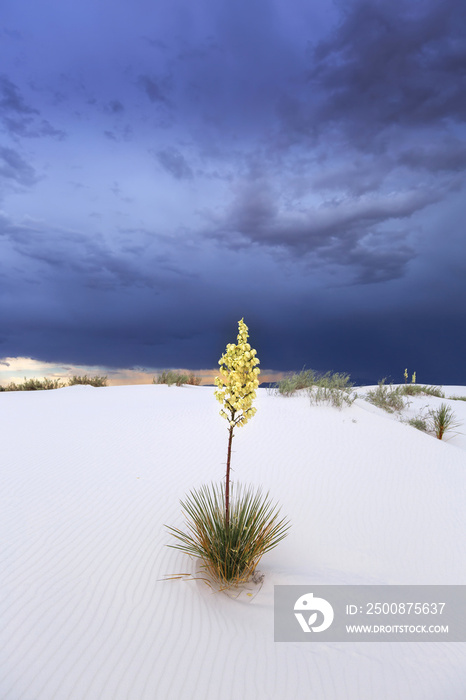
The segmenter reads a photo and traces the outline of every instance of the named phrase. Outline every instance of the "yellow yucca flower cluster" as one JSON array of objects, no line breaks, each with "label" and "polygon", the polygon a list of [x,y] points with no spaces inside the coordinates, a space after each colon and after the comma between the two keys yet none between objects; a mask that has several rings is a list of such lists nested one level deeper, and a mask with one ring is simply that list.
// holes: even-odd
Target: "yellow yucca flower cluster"
[{"label": "yellow yucca flower cluster", "polygon": [[228,344],[225,352],[219,360],[220,370],[220,376],[215,378],[215,383],[218,389],[215,393],[216,399],[224,405],[219,414],[228,420],[231,428],[244,425],[256,413],[256,409],[251,405],[256,396],[255,390],[259,387],[258,377],[260,370],[255,366],[259,364],[256,350],[252,348],[248,342],[248,328],[242,318],[238,323],[239,332],[237,338],[237,344]]}]

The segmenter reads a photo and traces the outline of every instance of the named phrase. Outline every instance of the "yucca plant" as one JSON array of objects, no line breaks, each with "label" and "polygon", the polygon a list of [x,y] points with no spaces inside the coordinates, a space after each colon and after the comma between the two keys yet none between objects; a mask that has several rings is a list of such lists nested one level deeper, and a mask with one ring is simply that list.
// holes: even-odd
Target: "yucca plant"
[{"label": "yucca plant", "polygon": [[231,485],[228,523],[225,511],[225,484],[212,484],[192,491],[185,501],[181,502],[187,521],[187,533],[172,527],[168,528],[179,542],[169,546],[201,559],[207,582],[212,581],[220,585],[221,589],[237,586],[247,582],[253,575],[259,561],[264,554],[275,547],[285,537],[290,526],[285,518],[279,520],[279,510],[259,488],[255,491],[251,488],[245,489]]},{"label": "yucca plant", "polygon": [[225,486],[225,521],[228,528],[229,516],[229,505],[230,473],[232,442],[235,428],[244,426],[255,414],[257,409],[251,405],[256,397],[256,390],[259,385],[258,377],[260,370],[256,365],[260,364],[256,350],[252,348],[248,342],[248,328],[242,318],[238,323],[237,345],[229,343],[219,361],[220,369],[220,376],[215,378],[215,383],[218,388],[215,392],[215,396],[222,405],[220,415],[228,421],[228,429],[229,437],[228,441]]},{"label": "yucca plant", "polygon": [[442,403],[439,408],[435,410],[431,409],[428,414],[429,418],[429,427],[439,440],[443,439],[445,433],[453,430],[461,425],[456,419],[456,417],[452,409],[447,404]]},{"label": "yucca plant", "polygon": [[256,408],[252,405],[256,395],[259,371],[257,353],[248,342],[248,328],[242,318],[238,324],[237,344],[228,344],[219,361],[221,375],[215,378],[216,387],[215,396],[222,405],[220,415],[228,421],[228,440],[225,482],[219,485],[204,486],[191,492],[186,501],[180,501],[187,520],[188,533],[168,526],[168,529],[178,541],[177,545],[169,545],[201,560],[208,582],[213,581],[223,589],[237,586],[248,581],[254,574],[257,564],[263,555],[275,546],[286,536],[289,525],[286,519],[279,519],[279,510],[261,490],[245,489],[238,487],[235,494],[230,478],[232,443],[235,428],[244,426],[256,413]]}]

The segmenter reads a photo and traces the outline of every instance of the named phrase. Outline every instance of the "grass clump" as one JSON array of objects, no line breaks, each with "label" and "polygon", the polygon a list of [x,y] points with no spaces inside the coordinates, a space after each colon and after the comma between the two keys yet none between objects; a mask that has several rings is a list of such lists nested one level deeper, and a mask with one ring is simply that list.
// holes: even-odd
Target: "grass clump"
[{"label": "grass clump", "polygon": [[445,433],[453,430],[461,425],[456,419],[456,417],[452,409],[447,404],[442,403],[438,409],[431,409],[428,413],[429,428],[439,440],[443,439]]},{"label": "grass clump", "polygon": [[450,396],[449,399],[452,400],[466,401],[466,396]]},{"label": "grass clump", "polygon": [[370,403],[391,413],[401,411],[405,405],[403,398],[403,394],[402,387],[398,387],[394,388],[392,384],[388,385],[385,384],[385,379],[383,379],[378,382],[378,387],[368,392],[365,397]]},{"label": "grass clump", "polygon": [[78,376],[74,375],[68,380],[68,386],[79,385],[90,385],[96,387],[103,387],[107,386],[107,376],[96,376],[92,377],[85,375]]},{"label": "grass clump", "polygon": [[152,380],[154,384],[166,384],[170,386],[174,384],[177,386],[181,386],[184,384],[199,386],[202,379],[194,375],[194,373],[184,373],[173,370],[168,370],[163,372]]},{"label": "grass clump", "polygon": [[436,386],[432,386],[412,384],[407,384],[400,387],[400,391],[402,395],[414,396],[419,395],[425,395],[434,396],[440,398],[445,398],[444,394],[440,387]]},{"label": "grass clump", "polygon": [[187,518],[187,533],[172,527],[168,528],[179,543],[169,546],[201,559],[203,568],[207,576],[223,589],[243,584],[250,580],[262,555],[274,548],[285,537],[290,526],[285,519],[279,519],[279,510],[259,488],[256,492],[251,488],[243,489],[239,488],[237,493],[231,488],[229,507],[229,518],[227,522],[225,508],[225,484],[205,486],[193,491],[181,504]]},{"label": "grass clump", "polygon": [[429,428],[426,418],[421,415],[412,418],[407,421],[408,424],[417,429],[424,432],[428,432]]},{"label": "grass clump", "polygon": [[62,388],[64,385],[60,379],[54,379],[45,378],[41,380],[33,378],[29,379],[25,378],[23,383],[18,384],[11,382],[4,389],[4,391],[24,391],[47,390]]},{"label": "grass clump", "polygon": [[353,385],[348,374],[328,372],[322,375],[312,370],[303,370],[301,372],[286,376],[275,387],[277,393],[283,396],[290,396],[300,390],[307,390],[312,403],[318,404],[323,403],[327,403],[333,406],[341,408],[344,403],[351,405],[356,398],[356,394],[353,393]]},{"label": "grass clump", "polygon": [[286,376],[276,385],[276,389],[279,394],[285,396],[290,396],[297,391],[304,389],[308,389],[314,386],[316,378],[316,373],[312,370],[303,370],[301,372]]},{"label": "grass clump", "polygon": [[351,405],[354,401],[357,395],[353,391],[353,383],[351,383],[349,375],[342,373],[333,373],[329,372],[324,375],[316,378],[314,385],[308,389],[311,402],[317,404],[322,403],[326,403],[338,408],[342,408],[343,404]]}]

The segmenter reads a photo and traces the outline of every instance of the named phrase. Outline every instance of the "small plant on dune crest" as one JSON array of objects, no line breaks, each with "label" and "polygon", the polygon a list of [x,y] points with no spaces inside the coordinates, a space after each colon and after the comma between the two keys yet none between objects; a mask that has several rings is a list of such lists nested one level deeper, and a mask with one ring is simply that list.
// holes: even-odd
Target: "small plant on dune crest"
[{"label": "small plant on dune crest", "polygon": [[276,546],[286,536],[289,525],[285,519],[279,519],[279,511],[260,490],[238,488],[235,493],[230,483],[231,451],[235,427],[243,427],[256,412],[252,404],[259,384],[256,351],[248,343],[248,328],[241,318],[236,344],[228,344],[225,352],[219,360],[220,376],[215,379],[216,387],[215,396],[222,405],[220,415],[228,421],[228,444],[225,482],[220,485],[205,486],[193,491],[182,505],[188,520],[188,534],[172,527],[168,528],[179,542],[175,545],[169,545],[201,559],[204,570],[223,589],[242,584],[251,578],[262,555]]},{"label": "small plant on dune crest", "polygon": [[302,370],[301,372],[284,377],[276,386],[276,392],[283,396],[290,396],[300,390],[306,389],[313,404],[327,403],[340,409],[345,403],[351,406],[357,395],[353,393],[353,385],[350,381],[350,376],[343,373],[338,373],[328,372],[322,375],[312,370]]},{"label": "small plant on dune crest", "polygon": [[96,387],[103,387],[107,386],[107,376],[96,376],[90,377],[86,375],[82,375],[78,376],[74,375],[68,380],[68,386],[81,385],[90,385]]},{"label": "small plant on dune crest", "polygon": [[400,393],[404,395],[414,396],[419,395],[426,395],[435,396],[439,398],[445,398],[444,394],[440,387],[434,386],[421,385],[413,384],[406,384],[400,388]]},{"label": "small plant on dune crest", "polygon": [[200,385],[201,379],[195,376],[192,372],[188,374],[177,371],[171,370],[163,371],[161,375],[153,379],[153,384],[166,384],[170,386],[174,384],[177,386],[182,386],[183,384],[194,385]]},{"label": "small plant on dune crest", "polygon": [[428,414],[428,427],[435,435],[440,440],[442,440],[446,432],[455,430],[461,423],[456,420],[456,417],[452,409],[447,404],[442,403],[438,409],[431,409]]},{"label": "small plant on dune crest", "polygon": [[53,379],[45,378],[41,380],[33,378],[29,379],[25,378],[23,383],[17,384],[11,382],[5,389],[5,391],[24,391],[47,390],[51,390],[61,388],[64,386],[63,382],[59,379]]},{"label": "small plant on dune crest", "polygon": [[289,375],[280,380],[276,386],[276,389],[279,394],[285,396],[290,396],[297,391],[304,389],[308,389],[314,386],[316,379],[316,373],[312,370],[303,370],[301,372]]},{"label": "small plant on dune crest", "polygon": [[308,392],[312,403],[318,404],[322,403],[326,403],[337,408],[342,408],[343,404],[351,405],[357,397],[353,390],[353,385],[350,381],[350,376],[346,374],[329,372],[324,375],[317,378],[315,382],[315,386],[310,388]]},{"label": "small plant on dune crest", "polygon": [[394,388],[392,385],[385,385],[385,379],[383,379],[378,382],[378,388],[369,391],[366,395],[365,399],[374,405],[383,409],[389,412],[401,411],[404,407],[405,404],[402,395],[403,391],[401,387]]}]

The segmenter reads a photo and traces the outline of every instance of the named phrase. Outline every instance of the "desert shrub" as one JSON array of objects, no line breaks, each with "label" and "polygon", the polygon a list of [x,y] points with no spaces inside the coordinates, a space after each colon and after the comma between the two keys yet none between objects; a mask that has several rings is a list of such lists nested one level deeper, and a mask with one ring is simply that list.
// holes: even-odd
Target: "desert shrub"
[{"label": "desert shrub", "polygon": [[186,384],[190,385],[194,385],[197,386],[201,384],[201,378],[195,375],[191,372],[188,376],[188,380],[187,380]]},{"label": "desert shrub", "polygon": [[434,396],[440,398],[446,398],[440,387],[436,386],[432,386],[412,384],[407,384],[400,387],[400,393],[403,395],[413,396],[420,395],[427,395]]},{"label": "desert shrub", "polygon": [[385,379],[383,379],[378,382],[378,388],[371,390],[366,394],[365,399],[374,405],[389,412],[401,411],[405,405],[402,394],[402,388],[398,387],[394,388],[392,384],[388,385],[385,385]]},{"label": "desert shrub", "polygon": [[174,384],[177,386],[182,386],[183,384],[196,385],[200,385],[201,379],[195,376],[193,372],[188,374],[173,370],[168,370],[164,371],[153,380],[153,384],[166,384],[170,386]]},{"label": "desert shrub", "polygon": [[438,439],[443,439],[445,433],[453,430],[461,425],[456,419],[456,417],[452,409],[447,404],[442,403],[438,409],[431,409],[428,413],[428,426]]},{"label": "desert shrub", "polygon": [[29,379],[25,378],[23,383],[17,384],[11,381],[5,389],[5,391],[24,391],[47,390],[62,388],[64,385],[60,379],[51,379],[45,378],[41,380],[33,378]]},{"label": "desert shrub", "polygon": [[333,406],[340,407],[345,403],[349,405],[355,400],[356,396],[353,392],[353,385],[350,381],[350,376],[346,374],[329,372],[325,374],[320,374],[311,369],[307,370],[303,369],[301,372],[289,375],[285,377],[279,382],[275,386],[276,393],[285,396],[290,396],[300,390],[306,389],[310,397],[312,403],[328,403]]},{"label": "desert shrub", "polygon": [[351,405],[354,401],[357,395],[353,391],[353,385],[350,381],[350,376],[342,373],[333,373],[329,372],[324,375],[316,377],[314,385],[308,389],[311,402],[317,404],[322,403],[326,403],[338,408],[342,407],[344,403]]},{"label": "desert shrub", "polygon": [[263,495],[260,489],[256,491],[239,487],[237,493],[231,488],[229,508],[229,521],[226,520],[225,503],[225,484],[204,486],[197,490],[193,490],[185,501],[181,503],[187,519],[187,533],[172,527],[168,528],[179,543],[168,546],[181,550],[191,556],[200,558],[206,575],[222,588],[227,588],[247,582],[253,574],[262,555],[272,549],[285,537],[290,526],[285,519],[279,519],[279,509],[270,502],[268,494]]},{"label": "desert shrub", "polygon": [[427,432],[429,430],[426,418],[421,415],[412,418],[407,421],[408,424],[415,428],[424,432]]},{"label": "desert shrub", "polygon": [[466,396],[450,396],[449,399],[452,400],[466,401]]},{"label": "desert shrub", "polygon": [[107,376],[96,376],[90,377],[86,375],[77,376],[75,375],[68,379],[68,386],[79,385],[90,385],[96,387],[103,387],[107,386]]},{"label": "desert shrub", "polygon": [[290,396],[298,390],[307,389],[311,388],[314,384],[316,379],[316,373],[312,370],[303,370],[301,372],[292,374],[285,377],[279,382],[276,385],[277,393],[284,396]]}]

